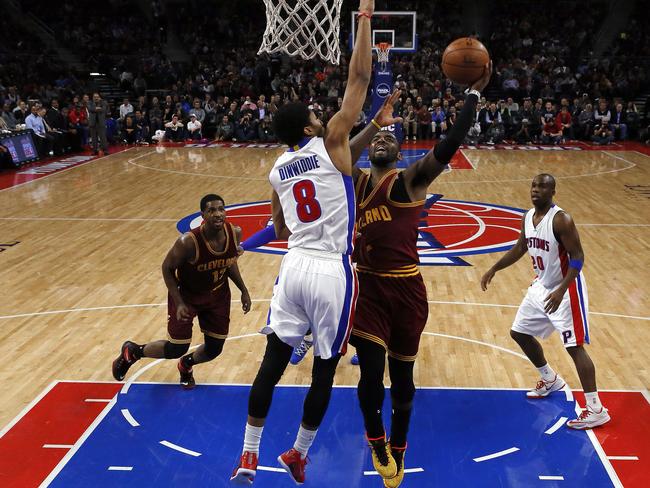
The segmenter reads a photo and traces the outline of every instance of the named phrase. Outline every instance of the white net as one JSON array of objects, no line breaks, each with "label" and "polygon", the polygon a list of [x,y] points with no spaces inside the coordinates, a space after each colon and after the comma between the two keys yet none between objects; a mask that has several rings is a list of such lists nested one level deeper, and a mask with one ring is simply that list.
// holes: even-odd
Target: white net
[{"label": "white net", "polygon": [[376,45],[377,53],[377,60],[380,65],[381,71],[386,71],[387,65],[389,60],[389,56],[391,45],[388,43],[380,43]]},{"label": "white net", "polygon": [[340,16],[342,0],[265,0],[267,24],[258,54],[283,52],[291,56],[299,56],[305,59],[310,59],[318,57],[333,64],[339,64],[340,50],[339,42]]}]

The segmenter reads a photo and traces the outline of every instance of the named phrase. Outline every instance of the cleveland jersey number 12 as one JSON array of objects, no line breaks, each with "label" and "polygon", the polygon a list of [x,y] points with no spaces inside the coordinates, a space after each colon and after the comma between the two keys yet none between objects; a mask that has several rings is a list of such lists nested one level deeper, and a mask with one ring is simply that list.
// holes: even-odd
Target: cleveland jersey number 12
[{"label": "cleveland jersey number 12", "polygon": [[294,184],[293,189],[293,195],[297,204],[296,209],[297,215],[301,222],[308,223],[313,222],[319,218],[322,213],[320,205],[316,197],[316,191],[314,183],[310,179],[305,179]]}]

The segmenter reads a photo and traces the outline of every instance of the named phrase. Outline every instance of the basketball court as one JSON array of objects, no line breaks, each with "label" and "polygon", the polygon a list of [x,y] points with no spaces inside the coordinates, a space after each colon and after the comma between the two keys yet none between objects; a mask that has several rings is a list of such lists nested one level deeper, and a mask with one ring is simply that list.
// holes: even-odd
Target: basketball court
[{"label": "basketball court", "polygon": [[[646,487],[650,468],[650,374],[646,348],[650,341],[650,298],[646,290],[650,265],[650,149],[634,142],[604,148],[578,143],[564,146],[465,146],[456,154],[449,169],[431,185],[418,241],[422,274],[428,290],[429,316],[415,368],[416,394],[403,487],[547,486]],[[165,336],[167,293],[160,271],[161,262],[177,236],[200,224],[199,201],[207,192],[224,196],[230,222],[241,227],[244,239],[268,225],[271,216],[269,170],[285,148],[277,144],[200,143],[123,148],[106,157],[74,156],[0,174],[0,281],[4,287],[0,311],[0,353],[3,357],[0,413],[0,485],[4,487],[225,486],[240,453],[249,387],[261,363],[266,340],[257,331],[265,324],[272,288],[287,243],[274,242],[240,257],[239,266],[254,303],[251,312],[244,316],[234,286],[230,334],[222,353],[215,361],[195,367],[196,390],[181,390],[175,361],[139,360],[122,383],[112,381],[110,366],[125,338],[143,342]],[[573,215],[585,250],[585,275],[590,291],[590,354],[596,366],[599,390],[613,421],[593,431],[572,431],[563,425],[584,402],[573,364],[556,335],[543,342],[548,360],[570,385],[544,400],[527,400],[524,392],[536,383],[538,374],[508,335],[517,307],[534,275],[527,258],[497,274],[488,292],[481,292],[480,277],[517,240],[522,215],[530,206],[531,179],[543,171],[556,176],[558,204]],[[310,455],[305,487],[377,487],[383,484],[372,467],[355,390],[360,373],[349,361],[354,349],[340,362],[330,406]],[[275,458],[293,442],[313,362],[310,356],[298,366],[290,366],[276,391],[262,446],[256,487],[294,486]],[[412,52],[418,48],[415,15],[386,12],[379,16],[372,42],[389,42],[397,51]],[[431,147],[428,142],[403,143],[403,168],[422,157]],[[374,93],[384,93],[387,77],[375,80]],[[366,154],[359,165],[369,167]]]},{"label": "basketball court", "polygon": [[[648,262],[649,199],[636,189],[648,182],[650,157],[642,147],[616,147],[603,151],[577,145],[550,150],[531,148],[464,149],[452,168],[432,186],[419,244],[431,311],[416,368],[417,396],[404,486],[622,486],[644,486],[649,460],[650,409],[646,352],[650,306],[643,287]],[[255,303],[246,317],[233,302],[231,336],[218,360],[195,368],[199,388],[189,392],[179,389],[174,361],[140,361],[129,374],[127,387],[111,381],[110,364],[124,338],[144,341],[164,335],[166,294],[159,270],[163,256],[180,231],[195,225],[199,198],[215,190],[226,199],[230,218],[248,236],[269,222],[267,175],[279,147],[161,147],[137,148],[70,166],[58,162],[50,174],[44,170],[3,176],[0,202],[4,247],[0,256],[5,298],[0,314],[3,331],[0,348],[7,359],[3,371],[5,391],[1,403],[2,486],[90,486],[143,485],[154,478],[156,486],[224,486],[236,459],[245,421],[247,387],[257,371],[266,341],[256,332],[264,322],[283,244],[272,242],[264,252],[246,252],[239,263]],[[591,433],[568,431],[560,421],[573,415],[580,392],[560,391],[546,401],[526,401],[523,391],[536,381],[536,373],[509,338],[508,329],[533,273],[525,260],[497,276],[489,292],[480,292],[480,274],[515,240],[522,210],[529,207],[530,178],[541,171],[551,171],[558,180],[557,202],[574,215],[586,251],[586,278],[592,300],[590,352],[598,369],[599,386],[614,420]],[[337,374],[335,394],[308,466],[310,486],[376,486],[380,481],[372,472],[354,389],[359,371],[344,358]],[[308,384],[311,359],[287,371],[276,396],[262,449],[260,486],[291,486],[274,461],[295,434],[300,404]],[[579,386],[572,364],[556,336],[546,341],[548,358],[574,388]],[[427,150],[409,145],[405,153]]]}]

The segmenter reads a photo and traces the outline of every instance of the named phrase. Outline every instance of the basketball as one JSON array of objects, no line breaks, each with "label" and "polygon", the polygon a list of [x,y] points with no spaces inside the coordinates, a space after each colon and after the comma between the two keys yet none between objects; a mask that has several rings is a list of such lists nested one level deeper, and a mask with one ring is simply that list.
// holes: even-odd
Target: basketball
[{"label": "basketball", "polygon": [[448,45],[442,56],[442,70],[446,77],[459,84],[466,85],[472,84],[482,76],[486,65],[490,60],[489,54],[486,48],[479,40],[468,37],[457,39]]}]

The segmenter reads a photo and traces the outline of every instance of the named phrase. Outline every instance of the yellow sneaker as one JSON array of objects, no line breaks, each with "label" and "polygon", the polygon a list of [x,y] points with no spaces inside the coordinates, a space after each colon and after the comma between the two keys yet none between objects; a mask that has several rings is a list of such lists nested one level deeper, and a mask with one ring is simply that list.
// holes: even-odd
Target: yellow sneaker
[{"label": "yellow sneaker", "polygon": [[401,448],[391,447],[391,452],[396,463],[397,467],[397,472],[394,477],[383,480],[385,488],[398,488],[401,484],[403,480],[404,476],[404,460],[406,447]]},{"label": "yellow sneaker", "polygon": [[386,479],[395,477],[397,474],[397,466],[395,460],[392,455],[389,443],[386,442],[385,436],[375,439],[368,439],[369,445],[371,449],[373,464],[375,469],[382,478]]}]

